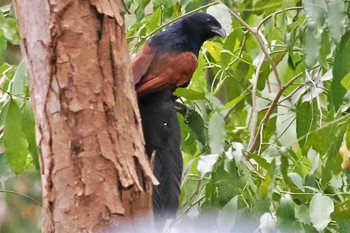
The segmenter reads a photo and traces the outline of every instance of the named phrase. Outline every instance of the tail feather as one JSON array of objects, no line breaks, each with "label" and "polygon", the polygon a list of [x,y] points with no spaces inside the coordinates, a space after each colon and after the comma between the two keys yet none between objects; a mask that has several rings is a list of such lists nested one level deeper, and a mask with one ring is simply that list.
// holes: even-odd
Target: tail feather
[{"label": "tail feather", "polygon": [[160,184],[154,187],[153,194],[153,207],[156,218],[163,217],[169,218],[174,216],[178,207],[179,203],[180,188],[183,165],[182,156],[180,149],[180,143],[181,137],[180,128],[176,112],[175,105],[171,91],[167,90],[140,97],[139,102],[139,106],[141,114],[143,128],[146,144],[146,152],[150,158],[154,149],[156,152],[154,164],[154,173]]}]

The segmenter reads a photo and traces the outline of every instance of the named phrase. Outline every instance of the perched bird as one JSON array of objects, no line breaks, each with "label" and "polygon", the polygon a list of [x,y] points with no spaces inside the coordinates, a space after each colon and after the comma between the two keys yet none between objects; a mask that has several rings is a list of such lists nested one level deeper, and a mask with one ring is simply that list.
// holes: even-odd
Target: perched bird
[{"label": "perched bird", "polygon": [[172,217],[176,212],[179,202],[180,187],[183,165],[180,147],[181,133],[174,103],[175,99],[172,94],[174,89],[188,84],[198,64],[197,59],[202,44],[207,40],[217,35],[223,37],[225,36],[225,31],[217,20],[211,15],[204,13],[195,13],[182,18],[173,24],[164,31],[150,38],[145,44],[132,63],[132,69],[135,87],[137,94],[146,146],[146,151],[149,159],[154,151],[156,152],[154,166],[154,173],[160,184],[154,187],[153,194],[153,208],[156,218]]},{"label": "perched bird", "polygon": [[202,44],[207,40],[217,35],[223,37],[226,35],[225,31],[217,20],[211,15],[204,13],[195,13],[181,19],[173,24],[164,31],[150,38],[145,44],[132,63],[132,67],[134,82],[138,96],[146,95],[145,94],[168,89],[172,89],[186,85],[190,80],[198,64],[197,57]]}]

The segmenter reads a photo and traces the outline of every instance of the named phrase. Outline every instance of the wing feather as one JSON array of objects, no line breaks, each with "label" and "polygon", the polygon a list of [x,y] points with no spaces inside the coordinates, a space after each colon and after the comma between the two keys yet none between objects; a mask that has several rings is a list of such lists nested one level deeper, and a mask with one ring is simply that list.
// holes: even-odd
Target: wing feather
[{"label": "wing feather", "polygon": [[136,85],[136,91],[139,96],[154,92],[163,90],[170,89],[182,86],[189,82],[194,72],[198,65],[198,61],[196,55],[191,52],[182,52],[177,54],[167,53],[163,53],[165,54],[155,56],[149,67],[147,72],[139,79]]},{"label": "wing feather", "polygon": [[137,55],[135,59],[133,60],[131,65],[132,67],[133,76],[134,80],[134,84],[135,86],[148,71],[153,61],[156,54],[156,49],[150,47],[148,43],[146,42],[142,49]]}]

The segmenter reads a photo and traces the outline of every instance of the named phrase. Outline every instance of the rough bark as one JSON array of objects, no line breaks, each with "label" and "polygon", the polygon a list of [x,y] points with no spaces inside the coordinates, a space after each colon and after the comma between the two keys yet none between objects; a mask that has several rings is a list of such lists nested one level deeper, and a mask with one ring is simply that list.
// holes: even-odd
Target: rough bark
[{"label": "rough bark", "polygon": [[131,75],[130,64],[124,28],[123,5],[121,0],[47,0],[14,0],[22,38],[21,48],[30,79],[31,93],[37,126],[37,142],[41,152],[40,156],[43,193],[43,232],[95,232],[120,223],[125,217],[132,218],[151,209],[151,201],[150,182],[156,183],[145,155],[139,113]]}]

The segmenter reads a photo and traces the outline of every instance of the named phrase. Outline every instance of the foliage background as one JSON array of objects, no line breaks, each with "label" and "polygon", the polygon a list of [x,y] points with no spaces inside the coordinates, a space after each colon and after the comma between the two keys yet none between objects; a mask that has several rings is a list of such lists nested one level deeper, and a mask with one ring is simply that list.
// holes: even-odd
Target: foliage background
[{"label": "foliage background", "polygon": [[[207,11],[219,19],[227,31],[227,37],[205,42],[199,57],[199,66],[188,88],[178,89],[175,93],[179,98],[179,117],[182,133],[182,148],[185,164],[179,216],[169,227],[192,227],[185,223],[200,221],[202,215],[210,212],[209,226],[220,233],[239,226],[239,222],[248,221],[251,228],[263,232],[349,232],[350,227],[349,172],[350,125],[349,118],[350,61],[349,2],[345,0],[244,0],[216,2],[201,0],[152,0],[126,0],[126,6],[130,14],[126,15],[131,56],[133,56],[148,38],[174,21],[193,11]],[[26,194],[38,199],[40,195],[38,168],[34,123],[29,97],[28,83],[24,66],[18,57],[19,34],[13,11],[9,3],[3,3],[0,9],[0,116],[2,153],[0,157],[0,173],[1,189],[6,195],[0,195],[0,200],[6,209],[2,217],[0,209],[0,232],[19,232],[24,229],[40,230],[39,214],[25,215],[27,207],[31,205],[31,213],[39,213],[40,205],[20,194]],[[16,191],[16,195],[5,190]]]}]

